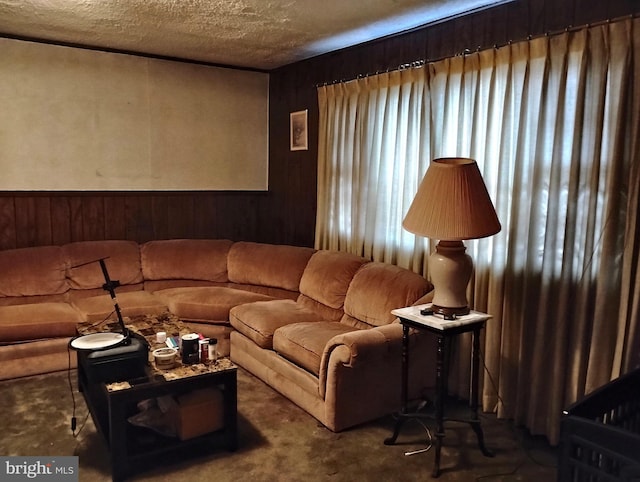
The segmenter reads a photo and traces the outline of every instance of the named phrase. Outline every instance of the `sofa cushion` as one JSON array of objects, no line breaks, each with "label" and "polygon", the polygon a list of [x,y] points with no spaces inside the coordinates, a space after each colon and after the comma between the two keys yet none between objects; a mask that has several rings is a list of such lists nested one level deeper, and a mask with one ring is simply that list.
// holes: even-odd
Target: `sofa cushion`
[{"label": "sofa cushion", "polygon": [[258,302],[240,305],[230,309],[229,319],[233,328],[250,339],[262,348],[272,349],[274,332],[279,328],[289,324],[301,322],[316,322],[322,320],[321,316],[317,313],[308,309],[292,300],[271,300],[273,301]]},{"label": "sofa cushion", "polygon": [[433,286],[421,276],[413,272],[394,265],[378,262],[372,262],[362,267],[354,277],[349,287],[345,301],[344,309],[345,313],[341,321],[352,326],[363,328],[385,325],[392,322],[396,317],[391,314],[391,310],[411,305],[431,290]]},{"label": "sofa cushion", "polygon": [[229,240],[197,239],[173,239],[167,240],[149,241],[141,246],[140,251],[142,272],[145,280],[170,280],[174,279],[191,280],[201,280],[224,283],[228,281],[227,270],[227,255],[233,242]]},{"label": "sofa cushion", "polygon": [[235,289],[248,291],[261,294],[270,296],[271,298],[280,299],[290,299],[295,301],[299,295],[299,291],[291,291],[276,287],[255,285],[234,283],[229,283],[227,286]]},{"label": "sofa cushion", "polygon": [[240,304],[260,301],[273,300],[270,296],[237,289],[222,287],[181,287],[157,291],[153,293],[164,302],[171,312],[183,320],[198,321],[228,321],[230,309]]},{"label": "sofa cushion", "polygon": [[341,322],[320,321],[322,322],[300,323],[290,324],[277,329],[273,337],[273,348],[277,353],[314,374],[318,377],[320,369],[320,364],[325,347],[328,341],[335,336],[358,330]]},{"label": "sofa cushion", "polygon": [[[160,314],[168,310],[166,305],[157,297],[150,293],[143,291],[135,291],[133,292],[116,293],[116,300],[120,309],[122,316],[134,316],[150,314]],[[72,301],[73,307],[80,312],[83,321],[96,322],[108,319],[116,319],[116,315],[114,307],[114,300],[108,295],[100,295],[98,296],[76,299]]]},{"label": "sofa cushion", "polygon": [[67,244],[62,247],[64,253],[68,260],[69,266],[67,275],[72,289],[89,289],[102,287],[105,281],[98,259],[105,258],[105,262],[110,278],[118,281],[123,285],[135,284],[143,282],[138,244],[132,241],[108,240],[104,241],[86,241]]},{"label": "sofa cushion", "polygon": [[227,263],[229,280],[235,283],[244,284],[276,287],[291,291],[299,291],[300,281],[303,272],[310,258],[315,251],[311,248],[283,245],[276,245],[246,242],[235,242],[229,251]]},{"label": "sofa cushion", "polygon": [[222,283],[200,280],[173,279],[159,280],[146,280],[145,278],[143,289],[153,293],[157,291],[173,288],[186,287],[220,286],[228,286],[228,283]]},{"label": "sofa cushion", "polygon": [[48,302],[64,303],[68,302],[70,290],[69,292],[61,294],[33,296],[6,297],[0,296],[0,306],[8,306],[19,305],[34,304]]},{"label": "sofa cushion", "polygon": [[11,342],[24,341],[73,336],[76,334],[76,324],[82,321],[81,315],[66,303],[48,303],[41,303],[0,307],[0,341],[5,342]]},{"label": "sofa cushion", "polygon": [[[71,303],[76,300],[87,298],[100,296],[109,293],[102,287],[101,288],[85,289],[73,289],[68,292],[66,299],[67,302]],[[115,291],[118,297],[127,292],[137,292],[142,290],[143,286],[142,284],[136,284],[134,285],[124,285],[118,286]]]},{"label": "sofa cushion", "polygon": [[344,252],[322,250],[315,253],[310,259],[300,281],[300,291],[303,296],[301,301],[307,297],[335,310],[342,310],[349,285],[355,274],[367,261],[365,258]]},{"label": "sofa cushion", "polygon": [[62,294],[69,290],[69,285],[66,279],[66,262],[61,248],[56,246],[45,246],[41,247],[25,248],[0,251],[0,297],[12,297]]}]

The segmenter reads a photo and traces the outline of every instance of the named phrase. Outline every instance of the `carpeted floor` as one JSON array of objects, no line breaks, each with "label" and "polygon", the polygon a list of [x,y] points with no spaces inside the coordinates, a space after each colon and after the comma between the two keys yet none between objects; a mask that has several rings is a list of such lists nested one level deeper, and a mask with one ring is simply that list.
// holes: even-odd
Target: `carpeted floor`
[{"label": "carpeted floor", "polygon": [[[158,460],[158,469],[138,475],[131,480],[172,481],[176,480],[224,482],[242,480],[271,481],[422,481],[431,479],[434,450],[407,457],[404,452],[425,447],[425,431],[416,423],[406,423],[396,446],[384,446],[383,441],[391,434],[394,421],[391,416],[341,433],[332,433],[303,411],[241,368],[238,375],[239,449],[232,453],[224,451],[166,467]],[[86,421],[78,437],[74,439],[70,426],[73,407],[67,372],[63,372],[0,382],[0,455],[79,455],[80,481],[111,481],[107,449],[89,417],[82,395],[77,392],[75,370],[71,374],[77,408],[78,428]],[[482,421],[487,446],[497,454],[494,458],[484,457],[477,446],[475,436],[467,424],[448,424],[443,448],[440,481],[553,481],[556,477],[556,453],[543,440],[529,437],[506,421],[497,421],[494,416],[483,416]]]}]

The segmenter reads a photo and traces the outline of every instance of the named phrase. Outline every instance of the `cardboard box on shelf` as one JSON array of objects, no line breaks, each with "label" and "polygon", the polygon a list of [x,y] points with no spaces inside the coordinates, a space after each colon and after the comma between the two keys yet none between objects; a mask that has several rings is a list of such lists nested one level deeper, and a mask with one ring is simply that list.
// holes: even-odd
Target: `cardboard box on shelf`
[{"label": "cardboard box on shelf", "polygon": [[219,430],[224,427],[224,416],[223,395],[220,389],[214,388],[206,388],[193,391],[177,397],[176,427],[178,436],[181,440],[187,440],[201,435]]}]

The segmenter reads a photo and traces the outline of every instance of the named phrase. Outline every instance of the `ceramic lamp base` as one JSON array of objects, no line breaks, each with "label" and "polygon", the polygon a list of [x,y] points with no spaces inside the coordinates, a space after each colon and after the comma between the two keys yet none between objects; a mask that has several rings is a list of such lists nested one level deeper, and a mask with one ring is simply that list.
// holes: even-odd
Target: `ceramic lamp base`
[{"label": "ceramic lamp base", "polygon": [[462,241],[445,241],[441,240],[436,247],[436,251],[429,257],[429,268],[431,279],[435,289],[432,309],[435,314],[442,314],[448,319],[464,315],[469,313],[469,309],[466,296],[467,287],[473,268],[471,257],[466,254],[466,248]]}]

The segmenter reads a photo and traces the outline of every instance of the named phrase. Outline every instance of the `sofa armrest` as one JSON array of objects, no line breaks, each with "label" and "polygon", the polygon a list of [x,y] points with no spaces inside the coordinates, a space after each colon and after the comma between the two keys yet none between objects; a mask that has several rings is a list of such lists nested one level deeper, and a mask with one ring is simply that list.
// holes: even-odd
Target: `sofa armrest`
[{"label": "sofa armrest", "polygon": [[[387,374],[400,380],[401,376],[401,361],[403,329],[401,323],[395,322],[390,324],[369,329],[359,330],[338,335],[328,341],[322,356],[319,375],[320,395],[325,398],[328,384],[332,383],[332,378],[338,369],[347,368],[354,372],[360,372],[364,376],[375,376],[376,371],[379,375]],[[416,371],[415,365],[420,363],[422,370],[431,361],[435,362],[435,338],[430,334],[411,329],[409,334],[410,356],[410,371]]]},{"label": "sofa armrest", "polygon": [[337,335],[330,339],[325,347],[322,357],[320,371],[320,377],[322,380],[324,369],[326,372],[327,367],[330,362],[334,363],[339,360],[330,360],[335,350],[340,346],[344,346],[348,350],[341,350],[339,355],[341,363],[348,366],[355,366],[360,363],[364,363],[373,357],[380,357],[392,350],[394,344],[401,344],[402,334],[402,325],[395,323],[389,325],[363,330],[359,330]]},{"label": "sofa armrest", "polygon": [[[401,409],[402,351],[402,325],[397,322],[374,328],[350,332],[333,337],[327,344],[322,356],[319,375],[319,395],[324,399],[327,412],[325,416],[328,427],[336,432],[360,422],[373,419]],[[424,390],[433,388],[435,384],[436,337],[430,333],[411,329],[409,340],[409,351],[408,396],[410,400],[417,399],[424,395]]]}]

